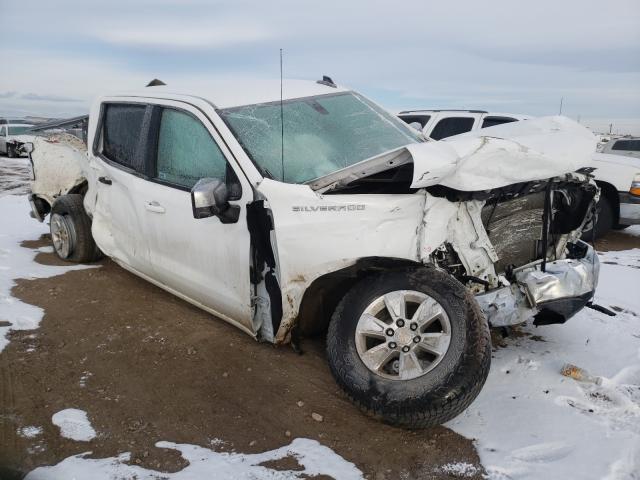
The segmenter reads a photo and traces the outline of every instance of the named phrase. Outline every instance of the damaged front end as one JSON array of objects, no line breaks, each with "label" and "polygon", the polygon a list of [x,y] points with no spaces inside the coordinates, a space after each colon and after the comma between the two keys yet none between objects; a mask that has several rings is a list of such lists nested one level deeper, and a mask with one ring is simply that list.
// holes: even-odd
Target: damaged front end
[{"label": "damaged front end", "polygon": [[592,221],[599,192],[588,167],[596,144],[593,135],[581,126],[563,117],[549,117],[495,127],[451,138],[445,141],[416,144],[384,154],[361,164],[310,182],[312,189],[326,193],[371,193],[371,189],[387,182],[386,191],[425,194],[422,221],[417,231],[417,258],[421,263],[433,265],[448,272],[472,291],[492,326],[506,326],[521,323],[533,317],[536,324],[563,323],[587,304],[594,295],[599,272],[598,258],[592,247],[580,240],[581,231]]},{"label": "damaged front end", "polygon": [[[582,230],[590,219],[598,193],[596,185],[584,174],[568,174],[548,181],[514,185],[486,192],[458,192],[445,188],[433,188],[428,195],[437,195],[432,203],[433,212],[427,208],[423,225],[422,259],[448,271],[471,289],[492,326],[507,326],[522,323],[533,316],[535,324],[563,323],[586,305],[593,296],[597,282],[599,270],[598,258],[591,246],[579,240]],[[448,238],[441,243],[427,231],[434,216],[443,217],[442,199],[457,207],[447,220]]]}]

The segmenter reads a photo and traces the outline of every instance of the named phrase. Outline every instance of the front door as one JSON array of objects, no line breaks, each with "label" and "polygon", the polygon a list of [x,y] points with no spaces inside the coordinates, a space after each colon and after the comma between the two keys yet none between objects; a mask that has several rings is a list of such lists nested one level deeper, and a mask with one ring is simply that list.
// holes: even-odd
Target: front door
[{"label": "front door", "polygon": [[[250,186],[209,120],[198,110],[186,104],[167,101],[157,106],[154,113],[157,143],[150,173],[153,187],[145,192],[144,202],[151,261],[156,279],[169,288],[254,335],[250,282],[250,242],[246,219],[246,204],[252,200],[253,194]],[[218,217],[195,219],[192,212],[190,190],[200,178],[217,178],[225,181],[229,189],[233,193],[231,203],[242,207],[237,223],[222,224]]]}]

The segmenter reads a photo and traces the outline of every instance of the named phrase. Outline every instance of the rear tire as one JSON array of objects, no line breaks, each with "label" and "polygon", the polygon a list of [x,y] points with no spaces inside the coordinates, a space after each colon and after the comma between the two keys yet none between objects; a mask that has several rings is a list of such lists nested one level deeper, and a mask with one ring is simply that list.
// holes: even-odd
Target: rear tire
[{"label": "rear tire", "polygon": [[102,255],[94,241],[91,232],[91,221],[84,209],[82,196],[78,194],[69,194],[58,197],[51,208],[50,223],[50,228],[54,249],[59,257],[64,260],[79,263],[92,262],[100,259]]},{"label": "rear tire", "polygon": [[602,237],[607,234],[610,230],[614,228],[614,220],[615,216],[613,207],[611,201],[604,195],[601,196],[596,205],[597,218],[596,219],[595,226],[582,232],[582,240],[588,242],[592,241],[594,237],[594,228],[595,230],[595,238],[597,239]]},{"label": "rear tire", "polygon": [[[491,348],[488,324],[472,294],[460,283],[449,275],[431,268],[411,268],[372,275],[360,281],[347,293],[334,312],[328,331],[327,344],[328,361],[335,379],[348,396],[362,411],[389,424],[410,428],[423,428],[441,424],[455,417],[468,407],[480,392],[489,372],[491,357]],[[396,296],[400,294],[416,300],[417,310],[406,301],[403,313],[394,318],[392,310],[386,307],[374,316],[378,319],[388,318],[381,324],[373,322],[380,327],[379,345],[363,347],[361,338],[364,329],[361,322],[378,309],[381,301],[388,306],[387,295]],[[430,348],[431,338],[442,334],[439,326],[433,334],[421,325],[433,326],[434,318],[447,320],[449,339],[441,349],[435,341],[435,351],[445,352],[426,360],[413,350],[424,343]],[[376,370],[372,368],[370,351],[378,348],[389,350],[398,355]],[[417,366],[406,358],[401,362],[401,355],[418,357]],[[414,322],[424,322],[414,329]],[[404,316],[404,320],[400,326],[398,320]],[[405,332],[407,323],[411,329]]]}]

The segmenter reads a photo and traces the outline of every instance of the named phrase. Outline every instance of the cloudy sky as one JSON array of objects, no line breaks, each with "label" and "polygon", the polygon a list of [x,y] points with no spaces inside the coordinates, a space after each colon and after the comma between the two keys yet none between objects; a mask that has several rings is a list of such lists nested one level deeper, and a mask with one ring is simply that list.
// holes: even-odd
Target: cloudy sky
[{"label": "cloudy sky", "polygon": [[278,77],[278,48],[285,51],[285,77],[316,79],[327,73],[338,83],[358,89],[391,110],[414,108],[473,108],[535,115],[558,114],[560,99],[564,98],[563,113],[601,131],[611,123],[615,132],[640,134],[640,0],[531,0],[526,2],[510,0],[387,1],[367,0],[318,1],[290,0],[250,1],[160,0],[58,1],[0,0],[0,115],[28,115],[69,116],[86,112],[91,98],[102,92],[142,86],[156,76],[167,83],[230,75]]}]

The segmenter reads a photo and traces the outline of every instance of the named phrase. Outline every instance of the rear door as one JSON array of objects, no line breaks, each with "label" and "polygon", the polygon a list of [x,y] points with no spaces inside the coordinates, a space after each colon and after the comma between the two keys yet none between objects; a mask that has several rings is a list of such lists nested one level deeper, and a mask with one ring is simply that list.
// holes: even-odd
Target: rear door
[{"label": "rear door", "polygon": [[[153,187],[146,191],[143,201],[147,207],[145,214],[154,278],[173,291],[254,335],[250,283],[250,241],[246,218],[246,204],[254,198],[251,187],[218,133],[207,117],[198,109],[186,103],[157,100],[151,124],[152,135],[157,141],[149,174]],[[223,224],[218,217],[197,219],[193,218],[190,191],[194,184],[201,178],[217,178],[225,181],[231,194],[230,203],[242,208],[237,222]]]},{"label": "rear door", "polygon": [[143,103],[129,103],[109,102],[102,105],[96,141],[94,145],[92,168],[96,169],[97,184],[97,198],[93,214],[92,233],[97,244],[103,252],[125,266],[147,276],[152,275],[150,260],[148,238],[145,225],[146,215],[144,190],[149,182],[146,178],[147,160],[149,155],[148,130],[151,107]]}]

